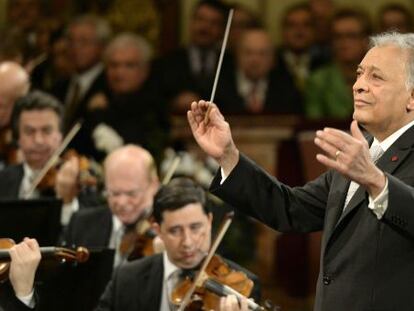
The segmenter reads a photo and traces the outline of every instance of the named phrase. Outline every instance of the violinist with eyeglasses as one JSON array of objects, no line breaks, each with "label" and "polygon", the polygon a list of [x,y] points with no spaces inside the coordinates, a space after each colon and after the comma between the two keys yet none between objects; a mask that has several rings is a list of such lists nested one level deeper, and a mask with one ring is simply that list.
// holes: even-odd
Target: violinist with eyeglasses
[{"label": "violinist with eyeglasses", "polygon": [[[155,196],[153,210],[154,219],[153,228],[164,244],[165,250],[161,253],[126,263],[118,268],[108,285],[95,310],[102,311],[127,311],[132,310],[161,311],[178,310],[179,306],[173,299],[184,280],[193,277],[199,268],[210,248],[211,240],[211,229],[213,217],[208,206],[205,192],[198,184],[187,178],[175,178],[167,186],[162,186]],[[215,267],[210,267],[209,278],[213,278],[224,271],[231,270],[231,273],[242,274],[246,275],[243,281],[250,286],[251,297],[258,301],[260,297],[260,291],[257,277],[245,269],[230,261],[214,256]],[[227,311],[238,310],[252,310],[247,308],[247,300],[233,297],[220,298],[217,294],[217,303],[214,309]],[[21,283],[33,285],[32,274],[21,271],[22,277],[9,277],[15,290]],[[198,309],[199,297],[203,297],[205,289],[201,289],[192,301],[195,305],[196,310],[202,310],[202,306]],[[27,270],[36,271],[37,264],[28,264]],[[222,279],[230,278],[227,274]],[[239,285],[229,284],[235,288]]]}]

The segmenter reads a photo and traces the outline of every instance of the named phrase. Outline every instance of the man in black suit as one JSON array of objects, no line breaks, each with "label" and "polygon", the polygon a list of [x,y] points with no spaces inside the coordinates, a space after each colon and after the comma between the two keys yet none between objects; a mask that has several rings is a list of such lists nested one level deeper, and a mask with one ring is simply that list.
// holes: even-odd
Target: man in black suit
[{"label": "man in black suit", "polygon": [[74,73],[68,80],[58,81],[52,89],[52,93],[60,100],[64,103],[64,109],[65,113],[63,121],[63,128],[66,133],[75,122],[84,115],[87,103],[91,96],[105,88],[104,67],[102,61],[102,55],[105,47],[112,33],[109,24],[104,20],[95,16],[83,15],[71,20],[66,30],[69,43],[69,54],[72,61]]},{"label": "man in black suit", "polygon": [[112,152],[106,159],[104,165],[104,171],[107,205],[98,208],[81,210],[73,216],[64,235],[64,244],[91,247],[98,247],[115,249],[114,267],[126,259],[120,251],[120,244],[123,236],[129,228],[142,218],[147,216],[151,212],[153,197],[158,189],[159,183],[155,164],[151,154],[140,146],[127,145]]},{"label": "man in black suit", "polygon": [[[158,254],[125,264],[118,269],[101,298],[97,310],[101,311],[106,310],[146,310],[150,311],[167,310],[174,310],[168,298],[179,279],[179,275],[182,270],[191,270],[199,265],[210,248],[212,215],[207,205],[205,192],[201,187],[191,180],[186,178],[178,178],[171,181],[168,185],[161,188],[154,198],[154,204],[153,215],[155,220],[154,229],[164,244],[165,250],[162,254]],[[245,271],[249,276],[257,281],[256,277],[236,264],[228,263],[233,269]],[[259,289],[256,281],[252,294],[255,299],[259,299]]]},{"label": "man in black suit", "polygon": [[233,114],[247,113],[256,114],[272,113],[289,114],[300,114],[302,110],[302,99],[300,94],[290,79],[283,75],[281,71],[274,67],[274,49],[269,35],[263,28],[251,28],[245,30],[240,36],[238,44],[236,46],[236,65],[234,69],[223,73],[217,93],[217,102],[222,112]]},{"label": "man in black suit", "polygon": [[46,93],[39,91],[32,91],[25,96],[20,98],[15,105],[12,118],[12,128],[13,136],[18,145],[20,151],[24,160],[21,164],[9,166],[0,171],[0,199],[35,198],[41,196],[56,196],[62,199],[64,204],[61,220],[62,224],[66,225],[69,221],[71,214],[80,207],[76,199],[77,193],[75,192],[79,170],[79,164],[76,159],[72,159],[65,162],[59,170],[56,180],[56,189],[49,189],[42,191],[35,189],[31,192],[31,187],[37,175],[60,145],[62,141],[61,124],[62,107],[57,99]]},{"label": "man in black suit", "polygon": [[[179,48],[155,63],[155,70],[154,77],[157,81],[158,86],[176,111],[185,112],[188,108],[188,103],[199,98],[204,98],[210,95],[220,51],[219,46],[222,39],[228,12],[227,8],[221,1],[213,0],[200,0],[195,6],[193,10],[189,26],[189,43],[186,47]],[[223,64],[223,72],[230,63],[230,58],[226,54]]]},{"label": "man in black suit", "polygon": [[[267,174],[239,152],[233,141],[228,123],[224,119],[217,108],[213,104],[207,126],[203,120],[210,104],[203,101],[192,103],[192,109],[188,113],[189,121],[196,140],[207,153],[218,160],[221,170],[212,185],[213,192],[232,205],[253,216],[277,230],[306,232],[323,230],[320,272],[317,287],[315,310],[393,310],[408,311],[413,309],[414,299],[411,288],[414,284],[414,230],[413,226],[414,166],[414,81],[413,60],[414,34],[385,33],[371,38],[372,47],[358,66],[357,79],[353,87],[354,101],[354,110],[351,134],[331,128],[317,131],[315,142],[325,154],[317,154],[317,160],[332,169],[303,187],[290,188]],[[366,140],[359,127],[363,127],[369,134]]]}]

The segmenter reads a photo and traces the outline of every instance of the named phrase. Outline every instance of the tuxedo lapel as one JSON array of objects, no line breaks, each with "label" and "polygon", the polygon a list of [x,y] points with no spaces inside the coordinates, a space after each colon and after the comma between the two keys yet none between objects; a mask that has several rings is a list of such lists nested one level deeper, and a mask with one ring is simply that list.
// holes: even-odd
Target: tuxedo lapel
[{"label": "tuxedo lapel", "polygon": [[[414,127],[411,127],[380,157],[376,164],[379,169],[388,174],[394,174],[398,167],[410,153],[412,151],[414,142]],[[359,187],[345,209],[345,211],[343,211],[344,200],[341,201],[341,206],[335,207],[336,213],[332,212],[332,214],[340,216],[337,222],[334,220],[338,219],[333,216],[327,222],[330,226],[327,237],[326,244],[327,244],[335,231],[338,230],[342,221],[350,215],[354,209],[360,207],[362,202],[368,200],[365,188]],[[348,187],[349,189],[349,180],[344,189],[345,197]],[[344,185],[339,183],[338,187],[342,187]]]},{"label": "tuxedo lapel", "polygon": [[145,289],[143,286],[142,290],[146,293],[143,296],[147,305],[145,310],[155,310],[153,311],[159,310],[162,296],[163,282],[164,267],[163,266],[163,258],[161,254],[155,257],[152,265],[150,269],[147,274],[148,279],[142,284],[146,284]]}]

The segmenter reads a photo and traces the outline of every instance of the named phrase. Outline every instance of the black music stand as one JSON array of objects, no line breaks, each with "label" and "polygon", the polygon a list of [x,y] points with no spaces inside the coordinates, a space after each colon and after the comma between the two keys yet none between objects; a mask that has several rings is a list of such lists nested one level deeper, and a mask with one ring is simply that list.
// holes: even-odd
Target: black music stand
[{"label": "black music stand", "polygon": [[32,199],[24,200],[20,199],[12,200],[0,200],[0,238],[12,238],[16,243],[20,242],[24,237],[36,238],[40,246],[51,246],[57,243],[61,229],[60,218],[62,205],[62,201],[52,198],[43,198],[41,199]]}]

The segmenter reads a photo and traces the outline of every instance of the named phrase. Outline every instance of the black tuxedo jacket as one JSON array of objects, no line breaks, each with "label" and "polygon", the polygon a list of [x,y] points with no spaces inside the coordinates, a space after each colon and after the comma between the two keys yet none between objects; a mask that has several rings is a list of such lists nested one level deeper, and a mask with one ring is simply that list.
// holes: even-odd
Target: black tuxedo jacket
[{"label": "black tuxedo jacket", "polygon": [[0,199],[17,199],[19,194],[20,185],[23,179],[24,175],[23,165],[13,165],[7,167],[0,171]]},{"label": "black tuxedo jacket", "polygon": [[112,223],[112,215],[110,209],[106,206],[95,208],[91,208],[83,209],[73,214],[70,222],[64,234],[64,244],[69,246],[73,245],[77,246],[94,247],[108,247],[110,239],[113,224]]},{"label": "black tuxedo jacket", "polygon": [[315,310],[324,311],[368,310],[373,311],[388,310],[404,311],[414,310],[414,297],[412,291],[414,281],[414,127],[411,127],[387,150],[377,163],[378,167],[385,172],[388,180],[388,207],[382,219],[378,220],[374,214],[368,207],[368,195],[364,189],[359,188],[343,213],[344,203],[350,181],[335,171],[329,171],[303,187],[291,188],[281,183],[267,174],[242,155],[240,161],[221,186],[220,175],[216,176],[211,187],[213,193],[229,203],[277,230],[285,232],[293,231],[306,232],[323,230],[320,272],[317,287]]},{"label": "black tuxedo jacket", "polygon": [[[163,266],[163,254],[157,254],[152,256],[142,258],[142,259],[130,262],[120,267],[115,274],[112,280],[108,285],[95,311],[133,311],[137,310],[154,311],[159,311],[162,295],[164,267]],[[231,268],[245,272],[255,282],[251,297],[256,300],[260,300],[260,288],[258,278],[250,272],[242,268],[233,262],[226,260]]]}]

